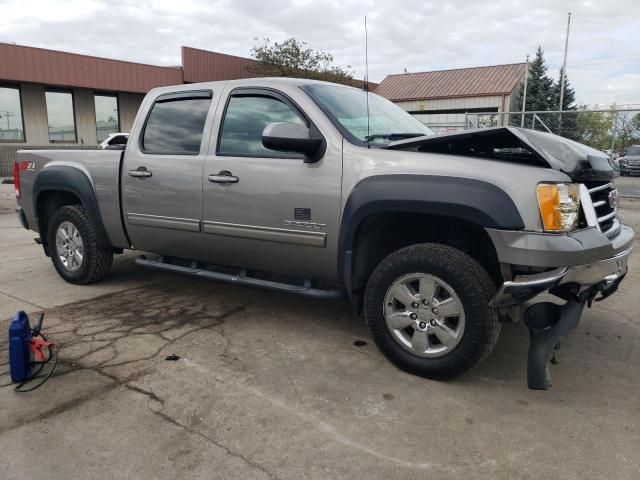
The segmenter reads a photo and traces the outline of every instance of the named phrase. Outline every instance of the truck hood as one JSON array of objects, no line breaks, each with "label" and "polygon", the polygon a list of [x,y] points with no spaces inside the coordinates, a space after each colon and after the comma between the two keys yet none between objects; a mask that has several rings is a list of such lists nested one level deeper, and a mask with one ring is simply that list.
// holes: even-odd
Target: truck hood
[{"label": "truck hood", "polygon": [[566,173],[573,181],[609,181],[617,175],[617,170],[606,154],[583,144],[552,134],[514,127],[497,127],[462,131],[425,137],[417,137],[389,143],[386,148],[392,150],[398,150],[463,155],[551,168]]}]

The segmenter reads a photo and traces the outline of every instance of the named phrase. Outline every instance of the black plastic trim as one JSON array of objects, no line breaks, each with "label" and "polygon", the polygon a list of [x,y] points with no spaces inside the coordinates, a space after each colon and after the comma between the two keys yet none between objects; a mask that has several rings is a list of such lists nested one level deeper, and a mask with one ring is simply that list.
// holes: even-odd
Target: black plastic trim
[{"label": "black plastic trim", "polygon": [[524,230],[524,223],[515,205],[509,195],[497,186],[483,181],[456,177],[400,174],[401,175],[382,175],[365,178],[354,187],[348,199],[343,213],[340,232],[338,262],[339,274],[350,297],[353,277],[352,254],[359,226],[364,219],[373,213],[410,212],[436,215],[464,220],[485,228],[498,228],[508,230]]},{"label": "black plastic trim", "polygon": [[125,151],[122,151],[120,157],[119,161],[118,186],[118,195],[119,211],[121,223],[125,238],[128,246],[132,246],[133,244],[130,239],[127,229],[125,220],[124,207],[124,194],[123,190],[124,182],[124,159]]},{"label": "black plastic trim", "polygon": [[[111,248],[112,244],[104,227],[97,202],[95,192],[91,183],[87,176],[82,172],[76,168],[65,166],[52,166],[40,171],[33,185],[33,205],[34,211],[38,216],[38,201],[41,194],[46,191],[63,191],[71,193],[79,198],[83,207],[92,223],[95,230],[98,244],[102,247]],[[46,239],[46,232],[42,231],[43,219],[37,218],[39,231],[41,238]]]},{"label": "black plastic trim", "polygon": [[156,98],[154,103],[161,103],[169,101],[192,99],[213,99],[213,92],[210,90],[191,90],[189,91],[185,91],[173,92],[162,94],[157,97]]},{"label": "black plastic trim", "polygon": [[[303,285],[295,285],[267,280],[251,277],[246,270],[242,269],[237,273],[229,273],[210,270],[196,266],[188,267],[176,264],[172,264],[169,260],[162,257],[156,260],[149,259],[144,254],[135,259],[136,264],[147,267],[170,272],[186,274],[202,278],[210,279],[238,285],[256,287],[270,290],[279,291],[305,296],[327,300],[340,300],[344,298],[345,292],[339,289],[329,290],[321,289],[313,287],[313,282],[309,279],[305,280]],[[198,261],[193,263],[198,266]]]}]

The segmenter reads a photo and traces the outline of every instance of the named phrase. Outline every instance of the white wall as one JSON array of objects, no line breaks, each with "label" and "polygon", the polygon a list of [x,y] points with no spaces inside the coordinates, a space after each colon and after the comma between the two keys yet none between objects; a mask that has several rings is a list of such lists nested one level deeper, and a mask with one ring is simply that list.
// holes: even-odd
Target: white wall
[{"label": "white wall", "polygon": [[44,145],[49,143],[44,88],[42,85],[20,84],[22,99],[22,112],[25,131],[25,136],[26,144],[37,145]]},{"label": "white wall", "polygon": [[119,96],[119,104],[120,130],[123,132],[129,132],[133,124],[136,114],[145,95],[140,94],[120,93]]},{"label": "white wall", "polygon": [[475,109],[479,108],[487,110],[497,108],[502,112],[503,104],[503,96],[478,96],[476,97],[466,97],[439,99],[432,99],[403,102],[395,102],[402,108],[407,111],[425,113],[413,113],[413,116],[434,130],[439,133],[464,129],[465,125],[465,113],[460,113],[430,114],[429,111],[440,110],[463,109]]}]

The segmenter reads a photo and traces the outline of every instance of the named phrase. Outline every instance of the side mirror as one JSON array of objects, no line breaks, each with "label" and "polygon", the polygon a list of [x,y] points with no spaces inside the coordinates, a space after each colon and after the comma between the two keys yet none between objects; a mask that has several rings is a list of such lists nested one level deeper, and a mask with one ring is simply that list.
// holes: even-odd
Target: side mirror
[{"label": "side mirror", "polygon": [[121,144],[117,143],[119,144],[114,144],[108,145],[103,148],[106,150],[125,150],[126,146],[126,144]]},{"label": "side mirror", "polygon": [[295,152],[305,154],[305,163],[313,163],[319,160],[325,152],[326,147],[326,143],[320,133],[301,124],[289,122],[276,122],[268,125],[264,128],[262,135],[262,142],[264,147],[273,150],[287,152]]}]

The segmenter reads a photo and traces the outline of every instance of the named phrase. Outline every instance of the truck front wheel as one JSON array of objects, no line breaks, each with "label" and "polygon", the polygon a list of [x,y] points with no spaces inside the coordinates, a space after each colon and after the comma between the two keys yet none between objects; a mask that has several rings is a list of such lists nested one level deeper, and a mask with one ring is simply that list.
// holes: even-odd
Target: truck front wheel
[{"label": "truck front wheel", "polygon": [[83,207],[79,205],[67,205],[54,212],[48,223],[48,246],[54,266],[61,277],[68,282],[76,284],[85,284],[99,281],[108,274],[112,266],[113,256],[111,249],[100,247],[97,242],[95,230]]},{"label": "truck front wheel", "polygon": [[433,379],[448,379],[461,374],[472,368],[489,354],[497,341],[500,330],[500,324],[495,313],[488,305],[495,291],[495,286],[488,274],[476,260],[460,250],[440,244],[418,244],[401,249],[389,255],[376,267],[367,284],[365,295],[365,316],[377,346],[390,361],[406,372]]}]

